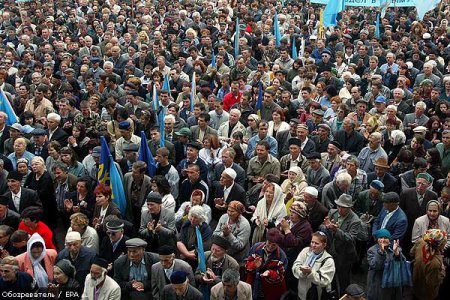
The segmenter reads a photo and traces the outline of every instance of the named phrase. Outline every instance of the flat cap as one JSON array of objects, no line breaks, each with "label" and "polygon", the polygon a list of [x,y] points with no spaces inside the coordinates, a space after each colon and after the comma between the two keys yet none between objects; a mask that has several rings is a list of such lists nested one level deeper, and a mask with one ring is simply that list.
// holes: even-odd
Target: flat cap
[{"label": "flat cap", "polygon": [[374,188],[379,191],[383,191],[384,189],[384,185],[381,181],[377,180],[373,180],[370,185],[370,187]]},{"label": "flat cap", "polygon": [[131,125],[129,121],[123,121],[119,123],[119,129],[124,129],[122,130],[130,129],[131,127]]},{"label": "flat cap", "polygon": [[319,159],[321,159],[321,154],[318,152],[312,152],[308,154],[307,157],[308,160],[317,159],[321,160]]},{"label": "flat cap", "polygon": [[150,192],[147,196],[147,202],[159,204],[163,203],[162,202],[162,198],[160,194],[156,192]]},{"label": "flat cap", "polygon": [[35,129],[31,132],[32,136],[45,136],[47,134],[45,130],[40,128],[37,128]]},{"label": "flat cap", "polygon": [[190,132],[189,128],[185,127],[183,129],[182,127],[179,131],[175,132],[175,135],[182,136],[191,136],[191,130]]},{"label": "flat cap", "polygon": [[324,111],[320,109],[317,109],[313,111],[313,114],[320,116],[324,116]]},{"label": "flat cap", "polygon": [[296,138],[290,138],[288,141],[289,146],[293,145],[297,145],[295,146],[301,147],[301,143],[302,143],[300,139]]},{"label": "flat cap", "polygon": [[345,292],[348,296],[353,297],[361,297],[365,295],[364,289],[360,286],[357,284],[351,284],[346,288]]},{"label": "flat cap", "polygon": [[97,146],[93,148],[91,155],[94,157],[100,157],[101,155],[101,146]]},{"label": "flat cap", "polygon": [[101,60],[101,58],[96,56],[92,57],[91,57],[90,61],[93,63],[99,63]]},{"label": "flat cap", "polygon": [[122,221],[118,220],[112,220],[106,223],[106,227],[107,231],[112,232],[117,232],[123,229],[124,227],[124,223]]},{"label": "flat cap", "polygon": [[318,125],[318,128],[322,128],[328,131],[329,133],[331,130],[331,129],[329,125],[325,123],[322,123]]},{"label": "flat cap", "polygon": [[133,238],[126,241],[125,244],[127,248],[139,247],[143,247],[145,248],[147,246],[147,242],[139,238]]},{"label": "flat cap", "polygon": [[318,190],[314,187],[309,186],[305,188],[304,193],[306,193],[316,198],[318,197]]},{"label": "flat cap", "polygon": [[100,266],[102,268],[106,269],[108,268],[108,264],[109,264],[107,260],[103,259],[104,258],[95,257],[92,263],[94,265]]},{"label": "flat cap", "polygon": [[73,68],[68,68],[64,70],[64,73],[73,73],[74,75],[75,71]]},{"label": "flat cap", "polygon": [[187,273],[183,271],[174,271],[170,277],[170,280],[172,284],[182,284],[186,282],[187,278]]},{"label": "flat cap", "polygon": [[398,203],[400,202],[400,198],[399,198],[398,194],[397,194],[393,192],[387,192],[389,193],[385,193],[382,198],[382,201],[386,203]]},{"label": "flat cap", "polygon": [[340,150],[342,151],[342,147],[343,148],[341,144],[338,142],[334,140],[332,142],[331,140],[329,144],[334,146]]},{"label": "flat cap", "polygon": [[140,147],[139,145],[132,143],[130,144],[128,144],[124,145],[123,150],[124,151],[134,152],[138,152]]},{"label": "flat cap", "polygon": [[7,180],[12,180],[21,181],[23,177],[19,172],[15,171],[10,171],[12,172],[9,172],[7,176]]},{"label": "flat cap", "polygon": [[331,56],[332,55],[330,50],[328,48],[324,48],[322,51],[322,54],[327,54]]},{"label": "flat cap", "polygon": [[158,248],[158,254],[161,255],[170,255],[175,253],[175,248],[173,246],[169,245],[163,245]]},{"label": "flat cap", "polygon": [[212,244],[214,244],[220,247],[226,251],[231,247],[231,245],[229,241],[223,237],[219,235],[213,235],[212,238]]},{"label": "flat cap", "polygon": [[200,143],[194,142],[190,142],[188,143],[187,143],[186,147],[188,147],[193,148],[198,150],[202,149],[202,145],[198,144]]},{"label": "flat cap", "polygon": [[8,206],[9,204],[9,198],[3,195],[0,195],[0,205]]}]

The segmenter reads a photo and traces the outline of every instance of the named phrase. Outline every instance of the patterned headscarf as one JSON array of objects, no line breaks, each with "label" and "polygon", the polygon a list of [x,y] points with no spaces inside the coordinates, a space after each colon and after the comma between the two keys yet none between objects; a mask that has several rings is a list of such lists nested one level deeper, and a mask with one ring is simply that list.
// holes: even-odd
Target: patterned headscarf
[{"label": "patterned headscarf", "polygon": [[445,231],[438,229],[429,229],[431,230],[427,230],[423,236],[423,240],[425,244],[422,250],[423,256],[423,260],[425,263],[432,259],[434,255],[434,252],[437,250],[442,251],[445,246],[447,242],[447,234]]},{"label": "patterned headscarf", "polygon": [[308,211],[306,206],[304,202],[298,201],[294,201],[290,207],[290,212],[293,213],[294,213],[301,217],[299,218],[306,219],[308,216]]},{"label": "patterned headscarf", "polygon": [[228,205],[228,207],[233,209],[237,211],[240,215],[241,214],[245,211],[245,207],[244,206],[241,202],[234,200],[235,201],[231,201]]}]

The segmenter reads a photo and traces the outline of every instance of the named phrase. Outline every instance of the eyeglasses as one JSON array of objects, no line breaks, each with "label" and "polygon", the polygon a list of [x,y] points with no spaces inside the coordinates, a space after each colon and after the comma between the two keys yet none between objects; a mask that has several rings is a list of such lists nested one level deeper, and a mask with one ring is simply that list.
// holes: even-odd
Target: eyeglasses
[{"label": "eyeglasses", "polygon": [[248,119],[248,122],[252,122],[256,120],[253,119]]}]

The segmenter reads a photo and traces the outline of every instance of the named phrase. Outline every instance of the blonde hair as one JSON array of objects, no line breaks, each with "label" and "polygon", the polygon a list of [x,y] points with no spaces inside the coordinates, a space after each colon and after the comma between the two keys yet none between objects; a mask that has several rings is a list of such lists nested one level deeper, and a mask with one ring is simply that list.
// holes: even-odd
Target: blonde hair
[{"label": "blonde hair", "polygon": [[70,216],[70,220],[72,221],[79,226],[83,228],[85,228],[87,227],[89,223],[89,219],[88,218],[85,214],[81,213],[75,213]]}]

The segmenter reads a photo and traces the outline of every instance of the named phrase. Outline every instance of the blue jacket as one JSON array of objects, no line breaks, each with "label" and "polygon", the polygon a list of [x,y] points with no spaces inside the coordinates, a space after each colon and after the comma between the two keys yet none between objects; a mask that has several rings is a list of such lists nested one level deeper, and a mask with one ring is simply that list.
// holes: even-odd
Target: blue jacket
[{"label": "blue jacket", "polygon": [[[398,209],[388,221],[385,227],[391,234],[393,240],[398,240],[402,241],[404,237],[407,230],[408,223],[406,215],[403,210],[399,207]],[[375,232],[380,229],[385,216],[387,215],[387,209],[382,208],[372,227],[372,234],[375,235]]]}]

